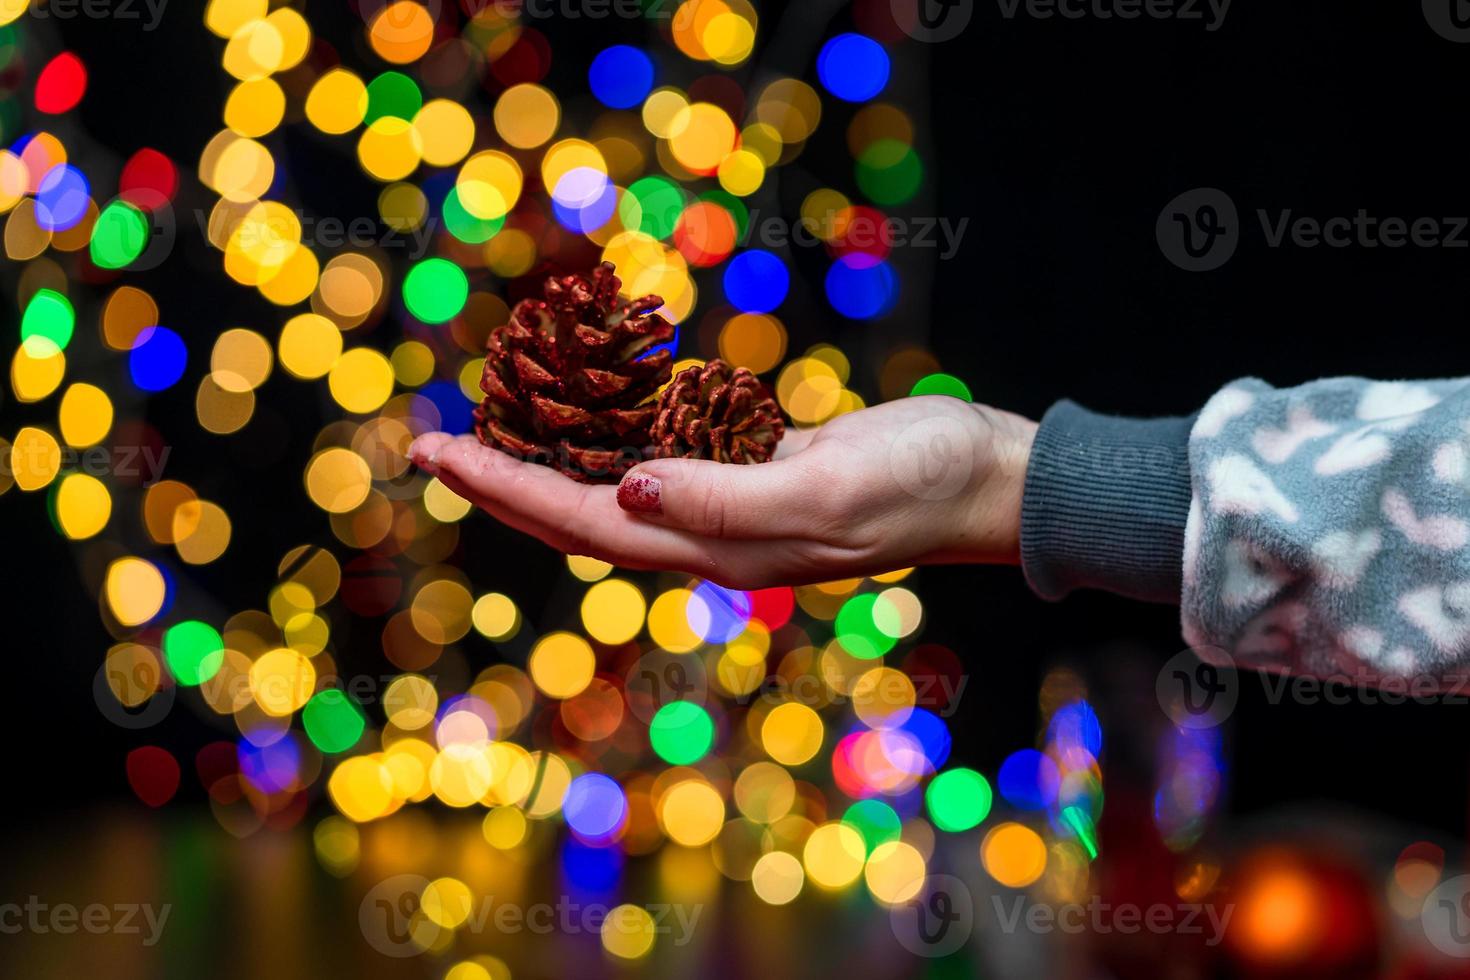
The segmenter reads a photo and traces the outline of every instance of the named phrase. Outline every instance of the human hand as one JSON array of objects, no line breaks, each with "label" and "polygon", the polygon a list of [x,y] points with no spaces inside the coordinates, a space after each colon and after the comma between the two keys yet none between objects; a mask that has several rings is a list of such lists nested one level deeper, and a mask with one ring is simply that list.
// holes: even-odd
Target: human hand
[{"label": "human hand", "polygon": [[747,589],[876,574],[917,564],[965,562],[1018,563],[1022,487],[1036,424],[1016,415],[946,397],[926,396],[899,400],[839,417],[815,430],[789,430],[774,461],[754,466],[682,459],[657,459],[637,465],[618,486],[577,484],[549,467],[527,463],[481,444],[474,435],[427,434],[416,439],[408,453],[414,463],[498,519],[566,553],[591,556],[625,568],[685,571],[730,587]]}]

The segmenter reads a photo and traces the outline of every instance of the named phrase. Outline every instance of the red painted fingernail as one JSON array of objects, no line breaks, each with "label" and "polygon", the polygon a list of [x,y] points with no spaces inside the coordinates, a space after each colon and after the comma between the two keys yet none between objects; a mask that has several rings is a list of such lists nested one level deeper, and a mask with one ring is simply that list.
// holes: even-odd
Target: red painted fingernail
[{"label": "red painted fingernail", "polygon": [[661,482],[658,478],[644,474],[635,473],[627,476],[621,481],[617,493],[617,501],[624,510],[636,513],[651,514],[662,514],[661,499]]}]

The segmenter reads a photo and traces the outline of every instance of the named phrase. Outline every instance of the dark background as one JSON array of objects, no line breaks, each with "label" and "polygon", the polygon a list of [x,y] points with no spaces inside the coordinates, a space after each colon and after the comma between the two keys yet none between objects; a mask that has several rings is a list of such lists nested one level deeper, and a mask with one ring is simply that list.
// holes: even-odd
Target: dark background
[{"label": "dark background", "polygon": [[[1069,396],[1097,409],[1143,415],[1190,413],[1229,379],[1254,374],[1280,386],[1348,372],[1389,379],[1463,374],[1466,248],[1268,248],[1254,212],[1444,218],[1470,214],[1462,131],[1470,49],[1435,35],[1416,4],[1236,1],[1216,33],[1199,21],[1004,18],[993,1],[977,4],[970,28],[953,42],[903,45],[895,69],[904,76],[934,199],[897,212],[971,219],[957,257],[913,259],[933,276],[932,294],[906,277],[898,311],[882,325],[845,323],[813,302],[785,311],[794,353],[823,338],[861,355],[897,336],[925,344],[984,401],[1038,418],[1053,400]],[[925,569],[916,581],[929,613],[925,639],[954,647],[974,672],[956,727],[956,757],[992,774],[1004,755],[1035,740],[1037,684],[1048,665],[1071,662],[1090,679],[1105,727],[1127,729],[1126,705],[1151,702],[1152,667],[1180,649],[1176,610],[1086,594],[1052,605],[1032,597],[1015,569]],[[34,828],[128,795],[121,761],[143,737],[111,727],[95,709],[89,686],[109,642],[70,546],[51,527],[38,500],[11,490],[2,502],[9,539],[5,726],[10,732],[6,782],[24,794],[2,819]],[[195,355],[184,381],[146,411],[175,447],[169,472],[230,508],[237,532],[227,559],[197,575],[199,585],[232,605],[260,605],[285,548],[310,539],[326,543],[325,522],[301,497],[300,474],[314,429],[297,414],[324,412],[314,388],[275,376],[262,394],[262,413],[234,440],[203,435],[190,419],[207,335],[242,324],[271,335],[281,316],[224,278],[193,227],[181,228],[181,254],[143,280]],[[1327,801],[1454,839],[1465,833],[1464,706],[1269,705],[1259,684],[1245,684],[1229,732],[1227,815],[1259,814],[1297,802]],[[191,175],[203,143],[216,131],[227,83],[196,5],[175,0],[155,34],[78,20],[50,24],[94,71],[81,128],[120,160],[146,144],[166,151]],[[1201,185],[1221,188],[1236,202],[1244,227],[1235,257],[1214,272],[1187,273],[1168,262],[1155,241],[1155,218],[1173,196]],[[466,567],[478,589],[513,588],[517,597],[549,593],[562,565],[551,553],[479,517],[465,526]],[[350,151],[287,135],[297,201],[333,201],[341,218],[373,212]],[[555,57],[548,83],[558,94],[585,90],[586,54],[618,39],[638,41],[642,27],[548,24]],[[794,168],[852,192],[851,163],[839,131],[821,132]],[[210,733],[179,711],[163,730],[147,733],[188,758]],[[351,22],[344,4],[312,4],[311,21],[323,34]],[[877,401],[876,358],[858,359],[855,388]],[[1104,772],[1147,773],[1114,743]],[[823,262],[798,259],[795,278],[818,291]],[[357,639],[366,673],[380,671],[371,629]],[[186,773],[182,798],[200,803],[204,794]],[[6,404],[7,430],[33,416]],[[190,176],[183,195],[193,204],[208,199]],[[846,125],[831,99],[824,127]],[[271,524],[269,533],[250,533],[250,513]]]}]

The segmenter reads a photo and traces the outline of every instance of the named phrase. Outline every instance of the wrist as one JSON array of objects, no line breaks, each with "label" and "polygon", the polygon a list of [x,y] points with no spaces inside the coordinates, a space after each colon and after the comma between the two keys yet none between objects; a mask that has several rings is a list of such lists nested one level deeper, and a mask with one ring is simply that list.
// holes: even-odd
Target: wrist
[{"label": "wrist", "polygon": [[974,403],[970,407],[977,415],[976,458],[982,461],[980,476],[966,502],[965,511],[956,525],[955,550],[964,562],[1019,565],[1021,558],[1021,533],[1025,482],[1038,424],[1022,416]]}]

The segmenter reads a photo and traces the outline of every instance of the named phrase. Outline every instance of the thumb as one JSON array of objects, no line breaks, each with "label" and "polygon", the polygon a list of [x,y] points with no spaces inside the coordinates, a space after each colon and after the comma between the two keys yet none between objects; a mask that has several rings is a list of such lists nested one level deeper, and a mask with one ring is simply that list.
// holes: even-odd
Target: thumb
[{"label": "thumb", "polygon": [[794,536],[810,530],[819,498],[803,465],[791,460],[757,464],[727,464],[707,460],[665,459],[641,463],[622,477],[616,496],[621,509],[656,522],[713,538],[768,538]]}]

